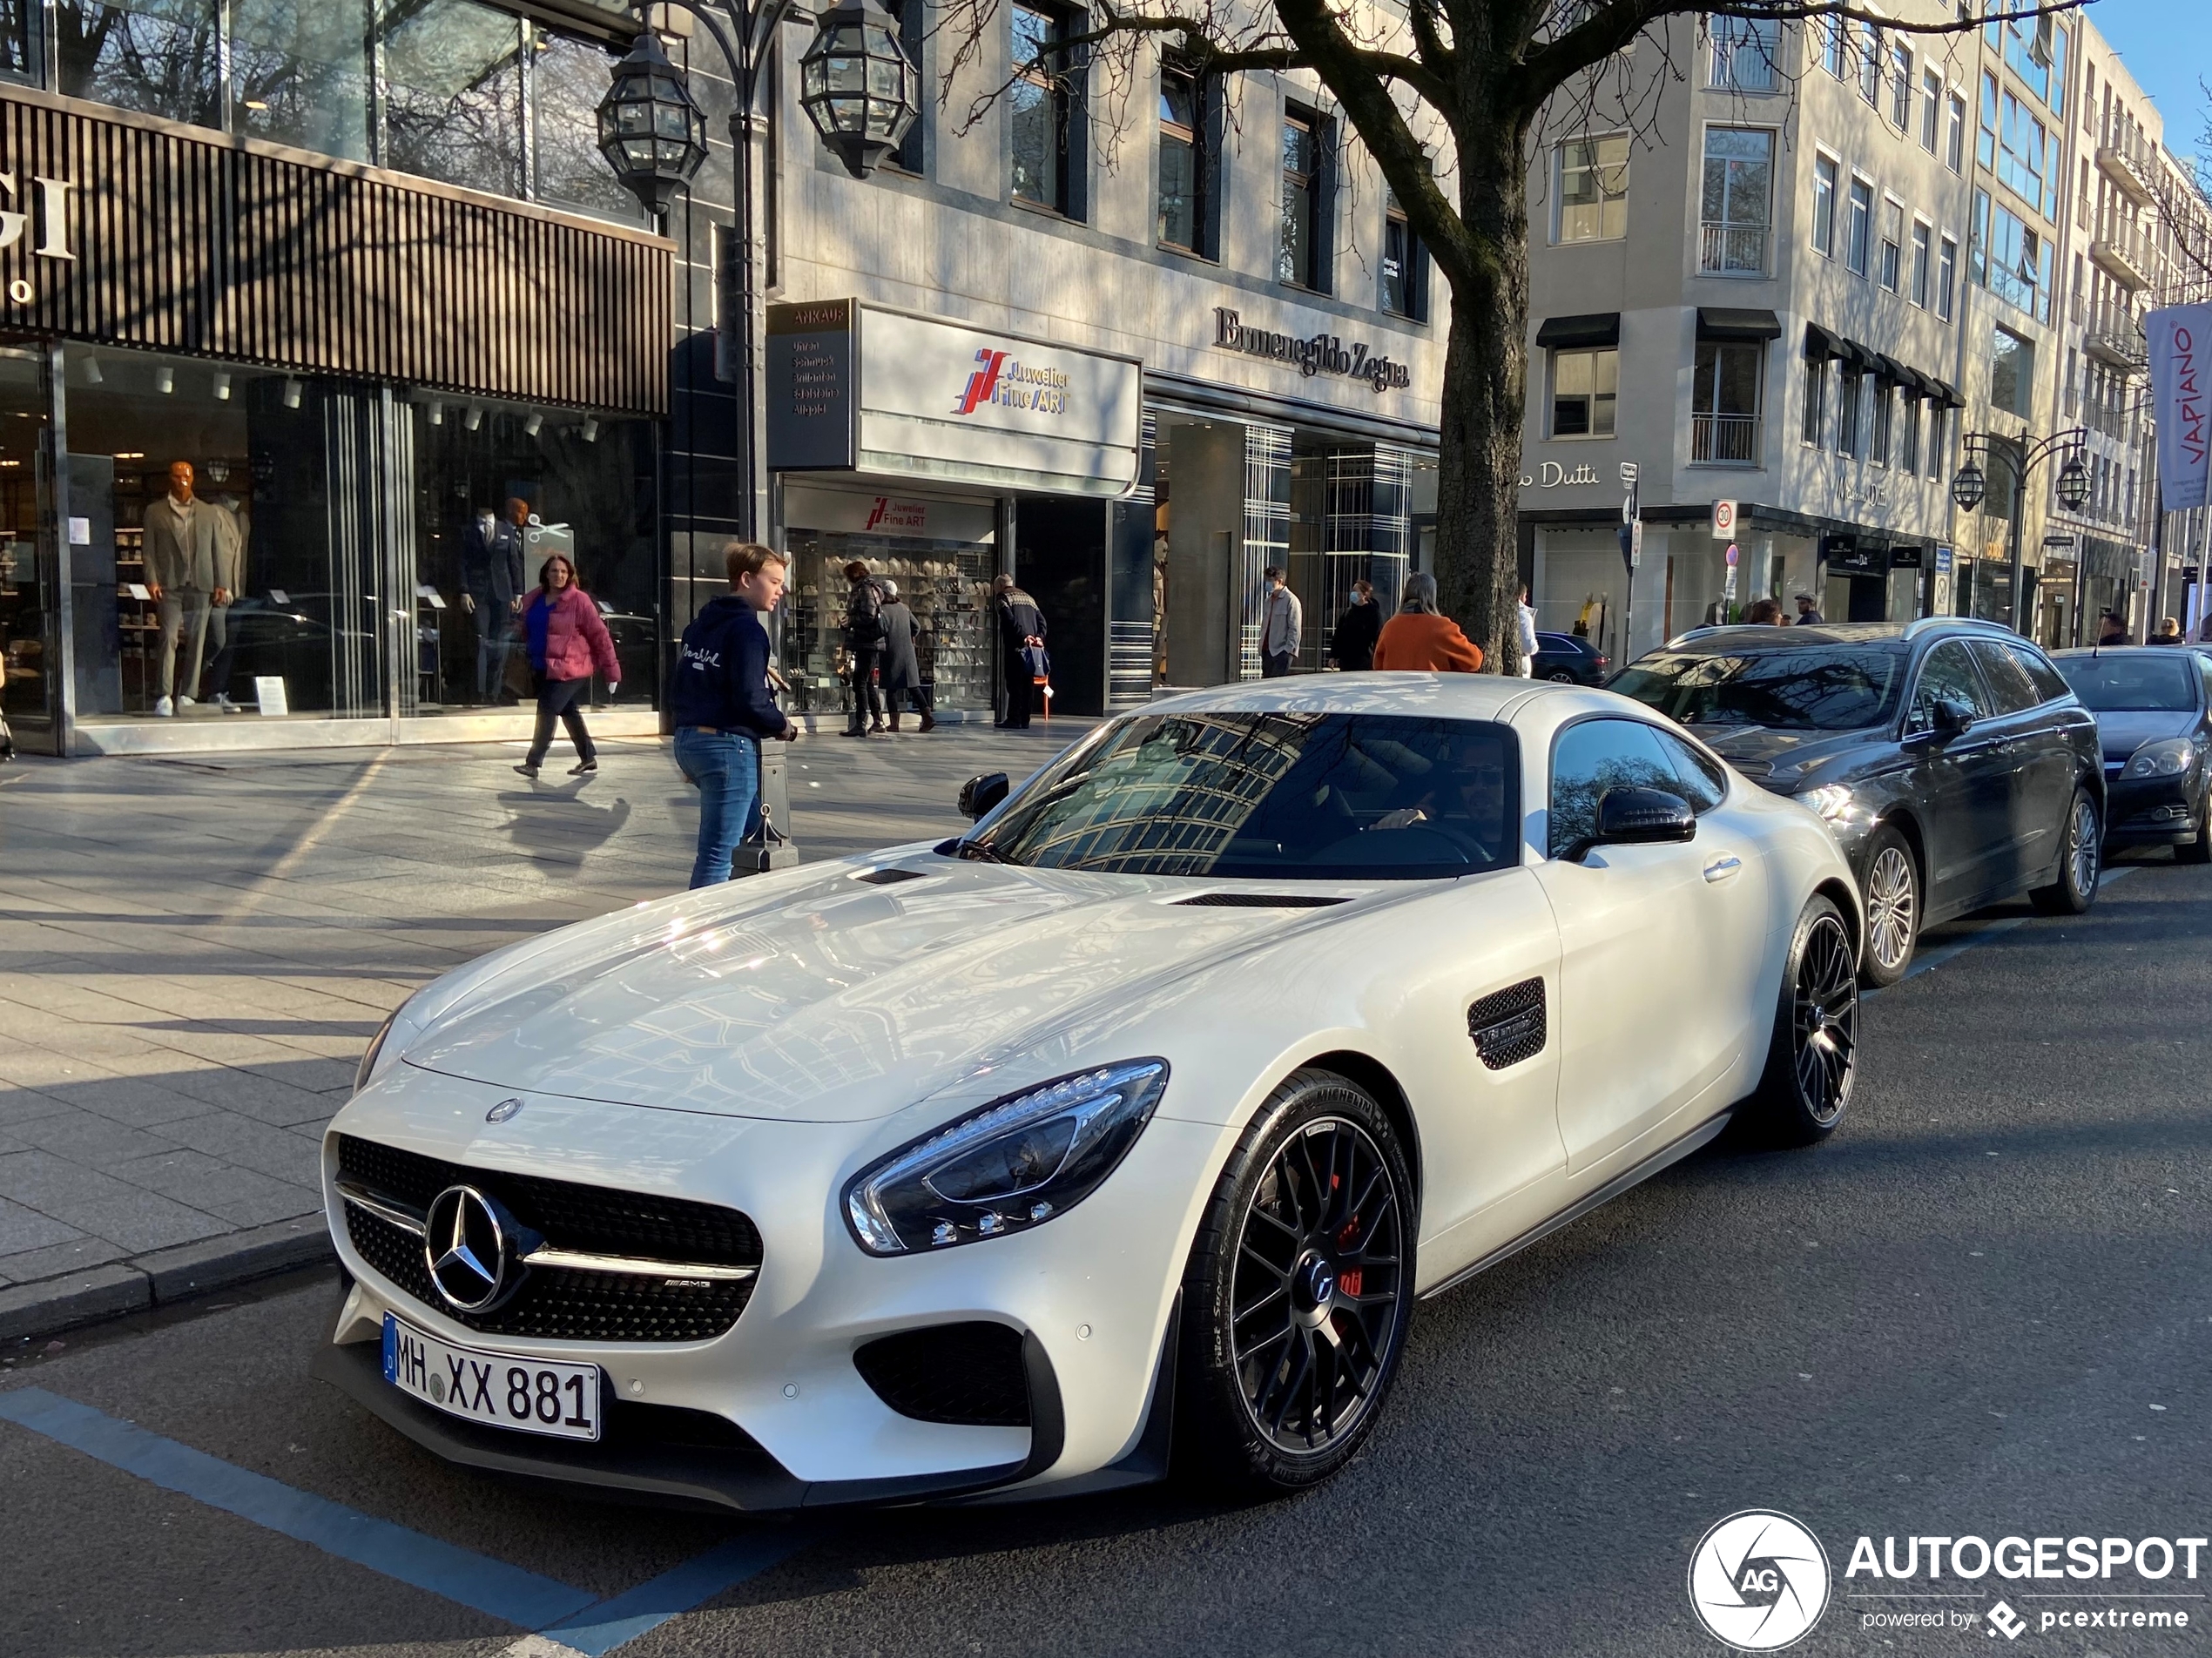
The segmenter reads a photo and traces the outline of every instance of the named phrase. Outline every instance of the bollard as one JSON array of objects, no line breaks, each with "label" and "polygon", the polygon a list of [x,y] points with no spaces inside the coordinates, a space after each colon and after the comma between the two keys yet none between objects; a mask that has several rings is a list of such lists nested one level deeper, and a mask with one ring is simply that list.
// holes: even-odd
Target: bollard
[{"label": "bollard", "polygon": [[759,743],[761,827],[736,847],[732,859],[732,876],[791,867],[801,861],[791,832],[788,775],[788,745],[768,738]]}]

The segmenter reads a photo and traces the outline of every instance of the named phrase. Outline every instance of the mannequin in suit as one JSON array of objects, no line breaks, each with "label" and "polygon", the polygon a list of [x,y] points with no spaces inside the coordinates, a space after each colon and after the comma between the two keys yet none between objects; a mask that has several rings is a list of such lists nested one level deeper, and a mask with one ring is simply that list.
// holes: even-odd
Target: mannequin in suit
[{"label": "mannequin in suit", "polygon": [[223,563],[216,514],[193,494],[194,471],[189,462],[179,461],[170,465],[168,492],[150,504],[145,514],[143,549],[147,586],[158,608],[159,637],[157,651],[158,698],[153,711],[157,717],[172,717],[178,701],[191,705],[202,664],[210,608],[229,605],[233,591],[218,576],[236,579],[235,567]]},{"label": "mannequin in suit", "polygon": [[511,517],[502,521],[489,507],[480,508],[462,536],[462,603],[474,620],[478,642],[477,681],[479,703],[494,701],[501,691],[506,660],[512,641],[513,617],[519,609],[523,581],[523,530],[513,521]]},{"label": "mannequin in suit", "polygon": [[232,606],[244,590],[247,575],[247,540],[251,526],[235,496],[226,496],[201,503],[215,518],[218,589],[227,596],[212,605],[207,614],[206,648],[212,653],[201,689],[202,699],[227,714],[243,711],[227,693],[238,641],[229,626]]}]

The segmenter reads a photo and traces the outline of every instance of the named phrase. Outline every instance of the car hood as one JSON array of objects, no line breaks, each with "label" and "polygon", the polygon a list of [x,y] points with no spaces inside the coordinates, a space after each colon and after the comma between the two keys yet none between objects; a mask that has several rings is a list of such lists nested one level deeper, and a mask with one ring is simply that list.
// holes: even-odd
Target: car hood
[{"label": "car hood", "polygon": [[2188,736],[2196,725],[2197,715],[2193,711],[2111,711],[2094,713],[2103,757],[2108,760],[2123,761],[2145,743],[2157,739]]},{"label": "car hood", "polygon": [[1783,730],[1768,727],[1704,724],[1689,729],[1741,772],[1774,792],[1791,794],[1816,771],[1885,742],[1887,735],[1883,728],[1838,731]]},{"label": "car hood", "polygon": [[[1188,905],[1204,891],[1265,891],[1264,884],[1084,874],[956,861],[927,853],[751,880],[587,924],[516,951],[438,1008],[400,1054],[408,1066],[526,1092],[746,1117],[849,1122],[881,1118],[1036,1045],[1099,1007],[1114,1007],[1243,953],[1430,884],[1393,882],[1382,888],[1294,884],[1291,892],[1348,895],[1341,907],[1294,909]],[[920,878],[874,885],[860,877],[893,866],[927,872]]]}]

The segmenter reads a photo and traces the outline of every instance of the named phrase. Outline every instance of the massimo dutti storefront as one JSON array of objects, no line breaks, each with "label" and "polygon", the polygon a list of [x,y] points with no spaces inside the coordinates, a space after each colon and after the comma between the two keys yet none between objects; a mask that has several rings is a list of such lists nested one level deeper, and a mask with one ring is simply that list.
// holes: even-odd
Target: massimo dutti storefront
[{"label": "massimo dutti storefront", "polygon": [[606,614],[624,669],[611,729],[654,730],[664,595],[657,514],[658,431],[667,409],[672,248],[623,225],[35,91],[0,88],[0,632],[6,717],[25,750],[77,753],[493,736],[523,725],[513,607],[550,552],[568,552]]}]

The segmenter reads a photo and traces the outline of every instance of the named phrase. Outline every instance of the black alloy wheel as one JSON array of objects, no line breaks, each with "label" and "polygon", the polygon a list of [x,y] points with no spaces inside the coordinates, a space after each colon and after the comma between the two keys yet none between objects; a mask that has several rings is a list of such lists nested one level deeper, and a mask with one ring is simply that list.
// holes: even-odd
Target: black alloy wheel
[{"label": "black alloy wheel", "polygon": [[1177,1472],[1248,1493],[1278,1494],[1312,1486],[1347,1461],[1371,1430],[1397,1368],[1413,1300],[1414,1225],[1408,1163],[1393,1124],[1365,1089],[1330,1072],[1298,1071],[1278,1088],[1247,1131],[1217,1183],[1184,1278],[1184,1372],[1176,1421]]},{"label": "black alloy wheel", "polygon": [[1753,1132],[1771,1143],[1805,1146],[1825,1137],[1835,1129],[1849,1103],[1855,1084],[1859,969],[1852,932],[1837,905],[1824,896],[1815,896],[1800,915],[1784,975],[1765,1071],[1747,1108]]},{"label": "black alloy wheel", "polygon": [[2077,789],[2069,805],[2061,835],[2061,856],[2057,879],[2048,886],[2034,889],[2028,894],[2034,908],[2047,914],[2080,914],[2087,911],[2094,900],[2101,868],[2102,832],[2098,810],[2087,791]]},{"label": "black alloy wheel", "polygon": [[1914,954],[1922,913],[1917,860],[1903,835],[1893,826],[1885,826],[1876,832],[1868,850],[1864,892],[1867,916],[1865,945],[1860,966],[1860,979],[1870,987],[1885,987],[1902,981]]}]

